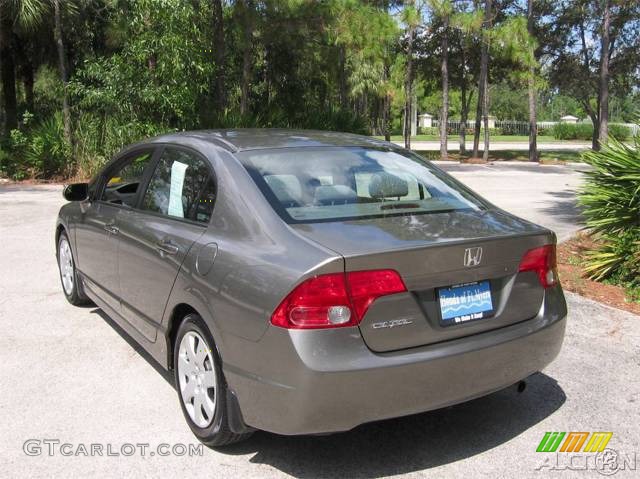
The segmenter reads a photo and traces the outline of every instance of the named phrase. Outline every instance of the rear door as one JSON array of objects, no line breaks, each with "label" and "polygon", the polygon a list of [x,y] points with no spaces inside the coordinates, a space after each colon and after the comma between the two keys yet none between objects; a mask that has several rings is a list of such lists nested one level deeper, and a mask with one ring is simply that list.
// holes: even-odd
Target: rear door
[{"label": "rear door", "polygon": [[136,208],[121,212],[118,220],[120,237],[118,261],[122,315],[134,327],[150,341],[154,341],[168,298],[181,265],[193,244],[204,232],[209,221],[215,200],[216,187],[211,168],[207,160],[192,150],[174,146],[165,146],[162,151]]}]

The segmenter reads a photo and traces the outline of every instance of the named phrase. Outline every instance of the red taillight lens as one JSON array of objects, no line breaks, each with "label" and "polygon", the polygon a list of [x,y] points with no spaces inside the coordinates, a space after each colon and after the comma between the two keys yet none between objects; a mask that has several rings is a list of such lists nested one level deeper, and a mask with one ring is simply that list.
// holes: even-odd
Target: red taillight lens
[{"label": "red taillight lens", "polygon": [[555,245],[552,244],[532,249],[526,252],[521,261],[519,268],[519,272],[529,271],[533,271],[537,273],[541,285],[545,288],[547,288],[557,284],[558,280],[556,265],[556,249]]},{"label": "red taillight lens", "polygon": [[271,318],[272,324],[289,329],[307,329],[345,327],[358,325],[369,307],[377,297],[406,291],[405,285],[397,272],[392,270],[372,270],[346,273],[325,274],[308,279],[296,287],[280,304],[276,309]]},{"label": "red taillight lens", "polygon": [[350,294],[357,317],[361,320],[369,307],[377,297],[398,293],[405,292],[406,288],[399,274],[393,270],[372,270],[370,271],[360,271],[347,273],[347,280],[350,290]]}]

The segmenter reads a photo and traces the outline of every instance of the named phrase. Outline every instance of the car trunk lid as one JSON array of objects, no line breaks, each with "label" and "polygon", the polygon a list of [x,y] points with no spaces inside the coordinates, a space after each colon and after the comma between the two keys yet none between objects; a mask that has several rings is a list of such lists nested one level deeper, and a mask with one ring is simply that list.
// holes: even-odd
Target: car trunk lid
[{"label": "car trunk lid", "polygon": [[[534,317],[541,307],[544,291],[535,272],[518,272],[521,259],[528,250],[554,242],[553,234],[549,231],[500,211],[462,211],[424,215],[402,216],[353,221],[303,224],[292,227],[301,234],[341,254],[345,259],[346,272],[376,269],[394,269],[400,274],[407,288],[407,292],[379,298],[370,306],[360,324],[361,333],[369,348],[377,352],[391,351],[441,342],[502,327]],[[489,285],[492,308],[489,317],[467,320],[458,323],[444,320],[439,300],[439,289],[458,285],[484,283]],[[478,248],[482,253],[477,258]]]}]

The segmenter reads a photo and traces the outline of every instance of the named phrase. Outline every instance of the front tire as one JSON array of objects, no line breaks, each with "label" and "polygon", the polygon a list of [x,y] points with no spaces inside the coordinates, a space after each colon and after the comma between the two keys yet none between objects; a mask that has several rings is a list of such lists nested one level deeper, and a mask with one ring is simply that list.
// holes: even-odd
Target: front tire
[{"label": "front tire", "polygon": [[201,442],[210,447],[226,446],[248,438],[252,433],[237,434],[230,429],[226,402],[227,386],[221,367],[221,361],[212,336],[202,318],[196,314],[189,314],[184,318],[178,330],[174,346],[173,363],[176,388],[183,413],[190,428],[194,434]]},{"label": "front tire", "polygon": [[91,304],[90,300],[84,293],[81,282],[79,280],[69,240],[65,230],[59,234],[57,249],[57,258],[61,282],[66,299],[73,305],[77,306]]}]

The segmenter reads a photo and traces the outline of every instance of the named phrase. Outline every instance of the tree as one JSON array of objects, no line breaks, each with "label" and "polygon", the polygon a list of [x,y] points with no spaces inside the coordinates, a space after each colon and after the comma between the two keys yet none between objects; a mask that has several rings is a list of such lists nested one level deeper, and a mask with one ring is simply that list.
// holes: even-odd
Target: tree
[{"label": "tree", "polygon": [[68,84],[68,73],[65,47],[63,39],[61,13],[59,0],[53,0],[54,14],[54,35],[58,57],[58,64],[61,80],[63,84],[63,95],[62,104],[64,128],[64,135],[66,140],[70,145],[72,142],[72,137],[71,116],[69,103]]},{"label": "tree", "polygon": [[[624,96],[636,85],[637,66],[640,60],[640,3],[632,0],[574,0],[570,2],[557,2],[545,26],[556,40],[549,43],[547,54],[553,58],[549,70],[550,83],[562,94],[576,99],[590,118],[593,125],[592,149],[600,149],[600,142],[606,140],[601,134],[607,129],[609,109],[608,100],[612,91],[617,92]],[[601,126],[602,119],[606,124]]]},{"label": "tree", "polygon": [[225,64],[226,50],[224,28],[224,17],[222,4],[222,0],[212,0],[212,14],[213,36],[212,48],[214,52],[215,68],[212,83],[212,87],[214,102],[212,111],[217,115],[222,115],[226,106]]},{"label": "tree", "polygon": [[13,129],[17,128],[17,113],[15,60],[14,55],[13,21],[12,14],[10,7],[6,2],[0,2],[0,72],[2,84],[4,114],[5,118],[4,127],[4,133],[7,134]]},{"label": "tree", "polygon": [[[533,60],[529,69],[528,88],[529,112],[529,161],[534,162],[539,162],[537,147],[537,111],[536,77],[536,69]],[[532,40],[535,34],[535,22],[533,4],[533,0],[527,0],[527,30]],[[530,49],[532,58],[535,58],[535,46],[531,40],[531,45]]]},{"label": "tree", "polygon": [[599,11],[602,15],[601,37],[600,58],[599,87],[599,94],[598,98],[599,112],[598,123],[599,121],[598,143],[602,144],[606,143],[608,136],[609,100],[609,71],[610,49],[611,9],[610,0],[604,0],[598,3]]},{"label": "tree", "polygon": [[16,31],[17,27],[28,30],[38,25],[46,9],[46,4],[38,0],[17,0],[10,2],[4,0],[0,2],[0,80],[2,84],[4,115],[5,113],[4,133],[7,134],[18,125],[17,119],[18,113],[16,91],[16,60],[15,53],[21,40],[17,38]]},{"label": "tree", "polygon": [[441,74],[442,104],[440,116],[440,156],[442,160],[448,159],[448,124],[449,102],[449,29],[451,16],[453,12],[453,8],[449,0],[431,0],[430,5],[436,18],[441,22]]},{"label": "tree", "polygon": [[415,38],[416,29],[419,22],[419,16],[414,0],[408,0],[404,11],[403,20],[407,26],[406,37],[407,35],[406,58],[406,64],[404,90],[405,99],[404,106],[404,114],[403,129],[404,145],[406,149],[411,149],[411,127],[413,119],[412,109],[413,93],[413,45]]},{"label": "tree", "polygon": [[451,18],[451,24],[455,33],[457,50],[456,54],[450,56],[450,65],[452,59],[454,72],[450,79],[453,86],[458,88],[460,92],[460,110],[459,151],[462,156],[466,150],[466,134],[468,117],[474,94],[473,84],[479,64],[473,60],[478,56],[473,54],[476,49],[477,43],[482,32],[483,16],[482,12],[475,10],[470,12],[462,10],[453,14]]},{"label": "tree", "polygon": [[240,23],[242,24],[242,70],[240,86],[241,93],[240,102],[240,115],[248,114],[249,91],[252,72],[252,52],[253,44],[252,44],[254,28],[254,7],[253,0],[238,0],[237,7],[239,10]]},{"label": "tree", "polygon": [[481,118],[484,126],[484,146],[483,159],[488,161],[489,147],[488,108],[488,79],[489,47],[490,31],[492,24],[492,0],[485,0],[484,13],[484,18],[482,26],[481,43],[481,48],[480,73],[478,85],[478,102],[477,102],[473,150],[473,157],[478,157],[481,125]]}]

